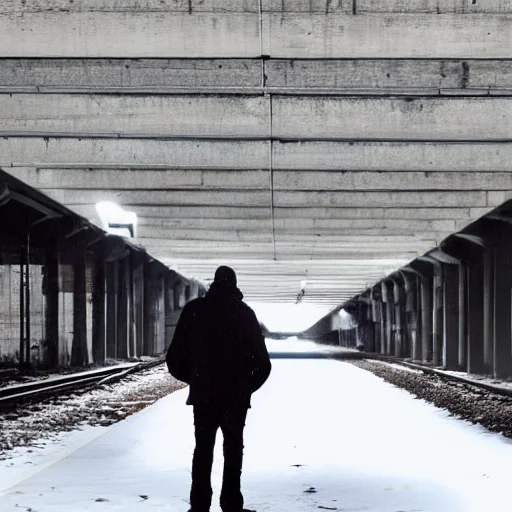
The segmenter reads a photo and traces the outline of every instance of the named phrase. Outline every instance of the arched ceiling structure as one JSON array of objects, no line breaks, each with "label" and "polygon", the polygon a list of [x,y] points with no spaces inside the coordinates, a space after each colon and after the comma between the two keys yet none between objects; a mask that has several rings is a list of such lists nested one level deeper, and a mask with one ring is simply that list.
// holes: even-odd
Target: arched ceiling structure
[{"label": "arched ceiling structure", "polygon": [[511,197],[512,127],[512,6],[506,0],[321,0],[4,0],[0,6],[0,167],[97,223],[95,204],[106,199],[138,213],[137,242],[162,261],[188,276],[209,280],[218,263],[231,263],[239,273],[239,280],[248,300],[321,303],[329,307],[337,306]]}]

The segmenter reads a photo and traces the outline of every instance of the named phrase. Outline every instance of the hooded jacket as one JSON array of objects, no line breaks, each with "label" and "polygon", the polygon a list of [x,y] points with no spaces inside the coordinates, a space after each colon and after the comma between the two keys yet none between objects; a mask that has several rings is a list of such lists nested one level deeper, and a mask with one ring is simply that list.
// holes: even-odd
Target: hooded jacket
[{"label": "hooded jacket", "polygon": [[181,314],[170,346],[167,353],[166,360],[169,371],[174,377],[190,385],[187,404],[192,405],[205,404],[218,405],[238,404],[250,407],[250,395],[261,387],[270,374],[271,364],[259,323],[253,310],[242,301],[243,295],[237,287],[219,286],[213,283],[205,298],[198,298],[186,304]]}]

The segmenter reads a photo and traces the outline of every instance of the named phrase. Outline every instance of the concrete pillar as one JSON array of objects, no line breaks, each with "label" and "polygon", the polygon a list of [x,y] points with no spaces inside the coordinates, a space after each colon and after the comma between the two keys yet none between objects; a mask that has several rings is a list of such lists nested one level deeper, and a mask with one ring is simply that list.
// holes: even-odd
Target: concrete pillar
[{"label": "concrete pillar", "polygon": [[421,355],[423,363],[431,360],[432,356],[432,342],[433,318],[432,309],[433,311],[432,302],[432,278],[429,276],[422,276],[421,280]]},{"label": "concrete pillar", "polygon": [[86,288],[86,265],[85,252],[82,253],[78,252],[75,256],[74,271],[73,302],[73,307],[74,311],[73,318],[73,338],[70,362],[72,366],[82,366],[88,364],[87,337],[87,319]]},{"label": "concrete pillar", "polygon": [[134,285],[133,272],[132,259],[129,255],[125,260],[126,269],[125,270],[126,274],[127,300],[128,310],[127,314],[128,320],[128,336],[127,340],[128,352],[128,357],[135,357],[136,353],[135,345],[136,343],[135,317],[134,302]]},{"label": "concrete pillar", "polygon": [[467,268],[466,264],[461,262],[458,267],[458,336],[459,340],[458,345],[458,367],[462,370],[467,370],[467,299],[466,295],[467,283]]},{"label": "concrete pillar", "polygon": [[20,274],[19,289],[19,363],[20,369],[23,369],[28,359],[25,354],[26,350],[25,335],[25,285],[26,265],[25,261],[26,253],[23,245],[20,248],[20,261],[19,274]]},{"label": "concrete pillar", "polygon": [[106,277],[107,299],[106,310],[106,329],[107,337],[106,341],[107,357],[113,358],[117,357],[118,316],[117,312],[118,308],[118,275],[119,273],[117,261],[107,262]]},{"label": "concrete pillar", "polygon": [[380,353],[384,355],[386,352],[386,348],[387,344],[386,339],[387,335],[386,314],[385,304],[381,297],[378,302],[379,309],[380,323]]},{"label": "concrete pillar", "polygon": [[155,354],[161,354],[165,349],[165,276],[159,273],[157,280],[156,315],[157,327],[156,325],[155,348]]},{"label": "concrete pillar", "polygon": [[467,332],[468,337],[467,354],[467,370],[469,373],[482,374],[485,368],[483,358],[483,342],[484,338],[483,319],[483,301],[483,289],[484,277],[483,265],[473,264],[468,267],[468,286],[467,293],[468,305],[467,309],[468,313]]},{"label": "concrete pillar", "polygon": [[459,325],[459,266],[454,264],[443,264],[443,351],[442,358],[443,364],[446,369],[455,370],[459,368],[458,363],[459,352],[458,348],[459,340],[459,335],[458,331]]},{"label": "concrete pillar", "polygon": [[380,307],[380,303],[379,299],[375,298],[373,288],[371,293],[372,293],[371,305],[372,313],[371,313],[373,325],[374,339],[374,347],[373,351],[376,353],[381,353],[381,322]]},{"label": "concrete pillar", "polygon": [[385,347],[384,354],[390,355],[394,353],[393,332],[393,311],[394,307],[393,300],[393,292],[391,288],[391,291],[387,282],[384,281],[381,283],[382,287],[382,297],[384,309],[385,317],[385,325],[386,329],[385,336]]},{"label": "concrete pillar", "polygon": [[155,281],[153,268],[154,264],[150,263],[144,264],[144,328],[143,351],[143,355],[154,355],[156,324],[156,302]]},{"label": "concrete pillar", "polygon": [[47,363],[49,367],[55,368],[59,366],[59,258],[58,253],[54,246],[47,249],[45,265],[46,273],[46,300],[45,323],[47,350]]},{"label": "concrete pillar", "polygon": [[495,248],[494,257],[494,306],[493,339],[494,343],[493,352],[493,373],[495,378],[507,378],[512,376],[512,303],[511,299],[512,291],[512,248],[508,245],[501,245]]},{"label": "concrete pillar", "polygon": [[395,315],[395,330],[394,357],[403,357],[404,351],[404,322],[405,320],[403,312],[404,293],[402,284],[397,279],[393,281],[393,294]]},{"label": "concrete pillar", "polygon": [[117,315],[118,319],[117,346],[117,357],[120,358],[125,359],[129,357],[129,316],[130,312],[129,303],[130,292],[129,273],[128,259],[127,257],[119,261],[119,284],[118,307]]},{"label": "concrete pillar", "polygon": [[421,356],[421,348],[418,317],[418,277],[414,274],[403,272],[405,291],[405,303],[406,323],[408,332],[409,346],[406,355],[414,360],[420,360]]},{"label": "concrete pillar", "polygon": [[433,330],[432,341],[432,364],[435,366],[441,366],[443,362],[442,356],[443,354],[443,284],[442,267],[440,263],[434,263],[433,288],[433,298],[432,321]]},{"label": "concrete pillar", "polygon": [[93,307],[92,312],[93,316],[92,321],[92,339],[93,359],[95,364],[104,364],[106,357],[106,325],[105,308],[106,278],[106,266],[103,254],[99,254],[94,263],[93,303]]},{"label": "concrete pillar", "polygon": [[133,261],[133,308],[134,312],[133,316],[135,327],[135,356],[139,356],[143,354],[144,322],[144,267],[142,261]]},{"label": "concrete pillar", "polygon": [[483,344],[484,372],[489,375],[493,375],[493,364],[494,358],[493,351],[494,343],[493,339],[494,297],[494,247],[490,246],[484,248],[483,255],[483,322],[484,329]]}]

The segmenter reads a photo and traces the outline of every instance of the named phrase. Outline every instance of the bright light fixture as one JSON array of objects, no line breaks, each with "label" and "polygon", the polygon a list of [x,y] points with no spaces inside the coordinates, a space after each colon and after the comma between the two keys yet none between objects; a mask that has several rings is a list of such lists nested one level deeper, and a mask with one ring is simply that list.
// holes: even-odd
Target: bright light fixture
[{"label": "bright light fixture", "polygon": [[96,210],[102,223],[103,227],[108,233],[130,238],[134,238],[137,221],[137,216],[135,212],[129,212],[124,210],[118,205],[111,202],[104,201],[96,204]]}]

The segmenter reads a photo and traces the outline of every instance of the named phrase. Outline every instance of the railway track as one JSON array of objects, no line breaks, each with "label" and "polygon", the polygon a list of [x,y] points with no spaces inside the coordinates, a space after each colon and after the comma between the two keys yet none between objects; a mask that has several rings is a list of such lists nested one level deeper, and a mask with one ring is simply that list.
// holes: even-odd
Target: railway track
[{"label": "railway track", "polygon": [[434,368],[430,366],[415,362],[407,361],[398,357],[362,352],[348,357],[344,356],[339,356],[335,354],[329,355],[327,357],[338,360],[359,360],[378,361],[396,364],[425,373],[429,375],[434,375],[446,381],[465,384],[486,390],[512,399],[512,388],[487,383],[468,377],[452,374],[440,368]]},{"label": "railway track", "polygon": [[36,401],[49,396],[78,391],[85,391],[99,385],[103,384],[116,382],[129,374],[153,367],[165,363],[161,358],[157,360],[143,363],[128,363],[95,370],[76,373],[59,377],[54,377],[42,380],[0,388],[0,411],[22,403]]}]

